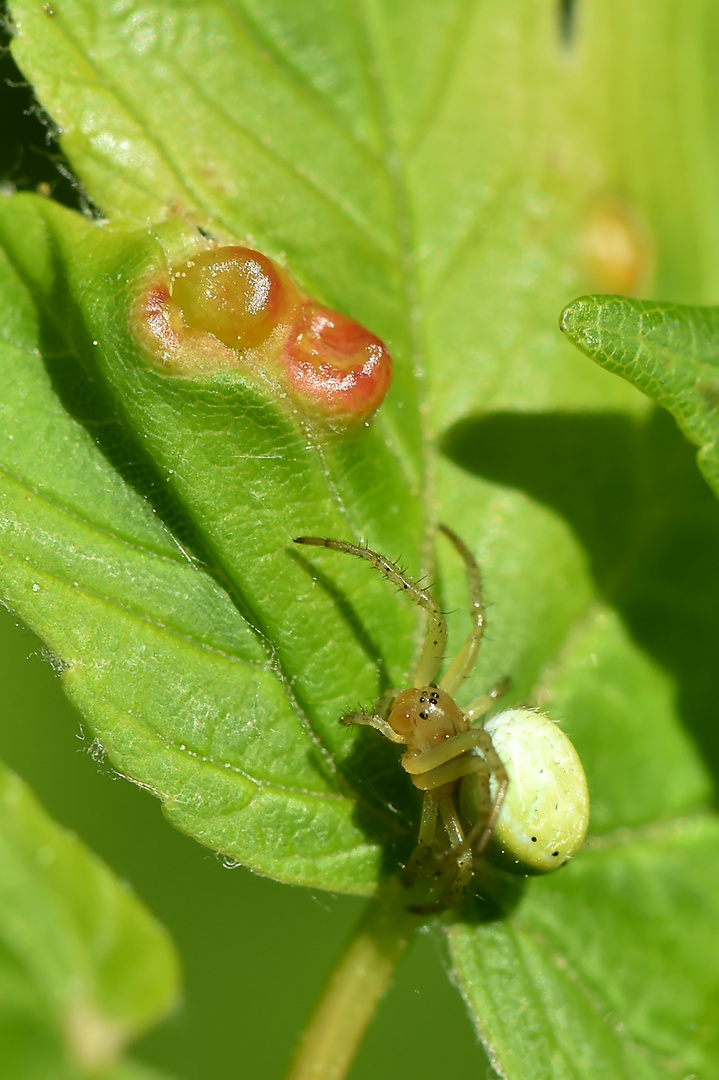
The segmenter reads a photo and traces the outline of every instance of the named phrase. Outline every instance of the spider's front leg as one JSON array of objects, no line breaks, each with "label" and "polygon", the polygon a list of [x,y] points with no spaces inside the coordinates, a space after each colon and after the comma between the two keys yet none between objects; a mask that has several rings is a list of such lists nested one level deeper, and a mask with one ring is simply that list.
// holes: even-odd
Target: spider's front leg
[{"label": "spider's front leg", "polygon": [[295,538],[294,542],[308,546],[323,547],[352,555],[369,563],[411,600],[428,613],[429,620],[427,637],[414,682],[416,688],[434,683],[443,659],[447,641],[447,630],[445,621],[439,606],[426,588],[406,575],[399,567],[385,556],[367,547],[329,538],[303,536]]},{"label": "spider's front leg", "polygon": [[485,612],[481,576],[476,560],[464,542],[447,525],[440,525],[439,529],[447,536],[464,561],[465,565],[469,598],[469,611],[472,625],[469,633],[460,651],[439,684],[450,696],[454,697],[465,679],[472,672],[485,627]]},{"label": "spider's front leg", "polygon": [[341,723],[346,726],[355,725],[372,727],[380,732],[391,741],[396,743],[405,744],[405,739],[397,734],[387,721],[393,701],[401,691],[396,688],[386,689],[377,702],[373,711],[361,710],[341,717]]}]

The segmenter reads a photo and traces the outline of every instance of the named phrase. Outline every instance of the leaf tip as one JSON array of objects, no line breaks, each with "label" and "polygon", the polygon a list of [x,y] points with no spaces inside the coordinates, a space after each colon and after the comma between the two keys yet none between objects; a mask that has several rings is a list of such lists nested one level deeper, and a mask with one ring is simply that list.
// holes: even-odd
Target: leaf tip
[{"label": "leaf tip", "polygon": [[604,298],[589,296],[584,296],[573,301],[563,309],[559,319],[559,330],[580,350],[593,356],[596,352],[598,344],[598,327],[601,304]]},{"label": "leaf tip", "polygon": [[562,332],[570,337],[585,328],[589,322],[595,319],[597,309],[596,298],[589,296],[583,296],[569,303],[562,311],[559,318],[559,327]]}]

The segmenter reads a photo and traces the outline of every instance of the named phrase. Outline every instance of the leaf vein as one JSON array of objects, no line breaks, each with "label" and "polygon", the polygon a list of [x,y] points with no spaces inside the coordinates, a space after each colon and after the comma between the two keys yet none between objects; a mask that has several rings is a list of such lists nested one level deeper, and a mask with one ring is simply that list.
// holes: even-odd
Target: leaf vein
[{"label": "leaf vein", "polygon": [[37,562],[30,557],[6,551],[5,556],[8,560],[16,559],[41,574],[62,585],[71,587],[79,593],[105,604],[110,607],[121,612],[137,622],[152,628],[198,650],[217,656],[233,664],[238,664],[257,670],[273,671],[270,663],[266,660],[262,661],[250,660],[239,655],[232,654],[216,646],[211,645],[185,633],[170,625],[137,610],[84,584],[80,583]]},{"label": "leaf vein", "polygon": [[250,14],[245,4],[235,0],[235,2],[224,6],[234,20],[242,20],[248,38],[252,38],[257,49],[292,86],[293,90],[300,90],[308,104],[351,141],[358,151],[368,156],[375,163],[379,162],[378,155],[369,143],[361,139],[352,131],[346,127],[342,116],[336,110],[331,96],[319,90],[302,70],[291,62],[259,24]]},{"label": "leaf vein", "polygon": [[[113,95],[125,114],[132,119],[151,145],[156,142],[163,151],[163,157],[173,173],[180,189],[184,189],[188,196],[192,196],[190,192],[159,139],[155,139],[151,130],[133,107],[131,102],[127,101],[116,85],[98,65],[93,58],[90,50],[81,48],[75,36],[71,34],[66,20],[57,20],[56,25],[69,44],[83,59],[95,77],[97,86],[107,91]],[[157,192],[145,187],[137,181],[137,171],[133,170],[132,179],[128,180],[130,185],[151,198],[153,202],[157,203]],[[91,85],[90,80],[71,80],[64,73],[62,77],[68,85],[75,82]],[[87,147],[93,147],[88,139]],[[106,162],[102,156],[99,160]]]},{"label": "leaf vein", "polygon": [[[46,491],[39,488],[23,477],[6,467],[0,466],[0,476],[9,480],[31,496],[90,530],[101,536],[121,544],[130,549],[165,563],[185,568],[189,565],[194,571],[202,572],[202,567],[199,561],[187,555],[181,547],[177,556],[168,552],[161,552],[135,539],[131,539],[106,525],[101,525]],[[176,542],[169,530],[166,536]]]},{"label": "leaf vein", "polygon": [[[390,258],[395,254],[382,233],[371,228],[366,219],[349,205],[338,200],[306,169],[302,168],[287,158],[265,138],[263,138],[231,114],[205,92],[197,81],[193,79],[187,71],[170,58],[168,62],[179,71],[194,91],[197,97],[204,102],[221,118],[265,154],[288,175],[292,177],[316,196],[337,216],[341,218],[355,229],[371,244]],[[223,222],[229,227],[229,223]]]}]

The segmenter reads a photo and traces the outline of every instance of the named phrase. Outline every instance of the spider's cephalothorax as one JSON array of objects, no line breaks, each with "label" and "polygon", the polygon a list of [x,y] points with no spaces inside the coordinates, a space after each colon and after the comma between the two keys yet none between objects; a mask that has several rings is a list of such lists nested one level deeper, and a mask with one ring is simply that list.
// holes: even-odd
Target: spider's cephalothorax
[{"label": "spider's cephalothorax", "polygon": [[468,729],[464,714],[458,707],[451,696],[437,686],[417,687],[402,692],[393,700],[387,722],[401,742],[406,743],[408,747],[406,758],[413,757]]},{"label": "spider's cephalothorax", "polygon": [[[533,709],[517,708],[498,713],[483,725],[472,725],[489,711],[506,686],[506,680],[462,710],[453,697],[473,668],[484,630],[485,615],[479,569],[469,549],[450,528],[439,526],[465,561],[472,623],[470,633],[444,677],[436,682],[448,637],[443,613],[426,589],[408,577],[386,557],[366,547],[319,537],[299,537],[295,542],[349,553],[369,562],[429,614],[428,634],[412,688],[386,690],[373,711],[359,711],[344,717],[342,723],[372,726],[393,742],[406,746],[400,763],[424,796],[417,844],[409,866],[409,879],[428,872],[438,878],[435,907],[453,902],[469,881],[476,861],[483,854],[513,872],[523,874],[543,873],[562,866],[582,844],[588,823],[588,795],[583,769],[571,742],[551,720]],[[444,829],[445,843],[437,846],[435,839],[438,817]]]}]

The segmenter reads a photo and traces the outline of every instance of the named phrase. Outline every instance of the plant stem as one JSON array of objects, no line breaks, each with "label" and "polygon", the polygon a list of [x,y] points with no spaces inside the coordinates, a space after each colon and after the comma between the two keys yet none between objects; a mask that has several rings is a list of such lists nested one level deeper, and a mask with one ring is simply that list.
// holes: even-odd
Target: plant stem
[{"label": "plant stem", "polygon": [[285,1080],[343,1080],[351,1067],[364,1034],[382,997],[390,985],[395,969],[415,930],[422,920],[406,911],[401,895],[402,890],[396,884],[379,899],[371,901],[363,913],[338,963],[328,981],[304,1031]]}]

